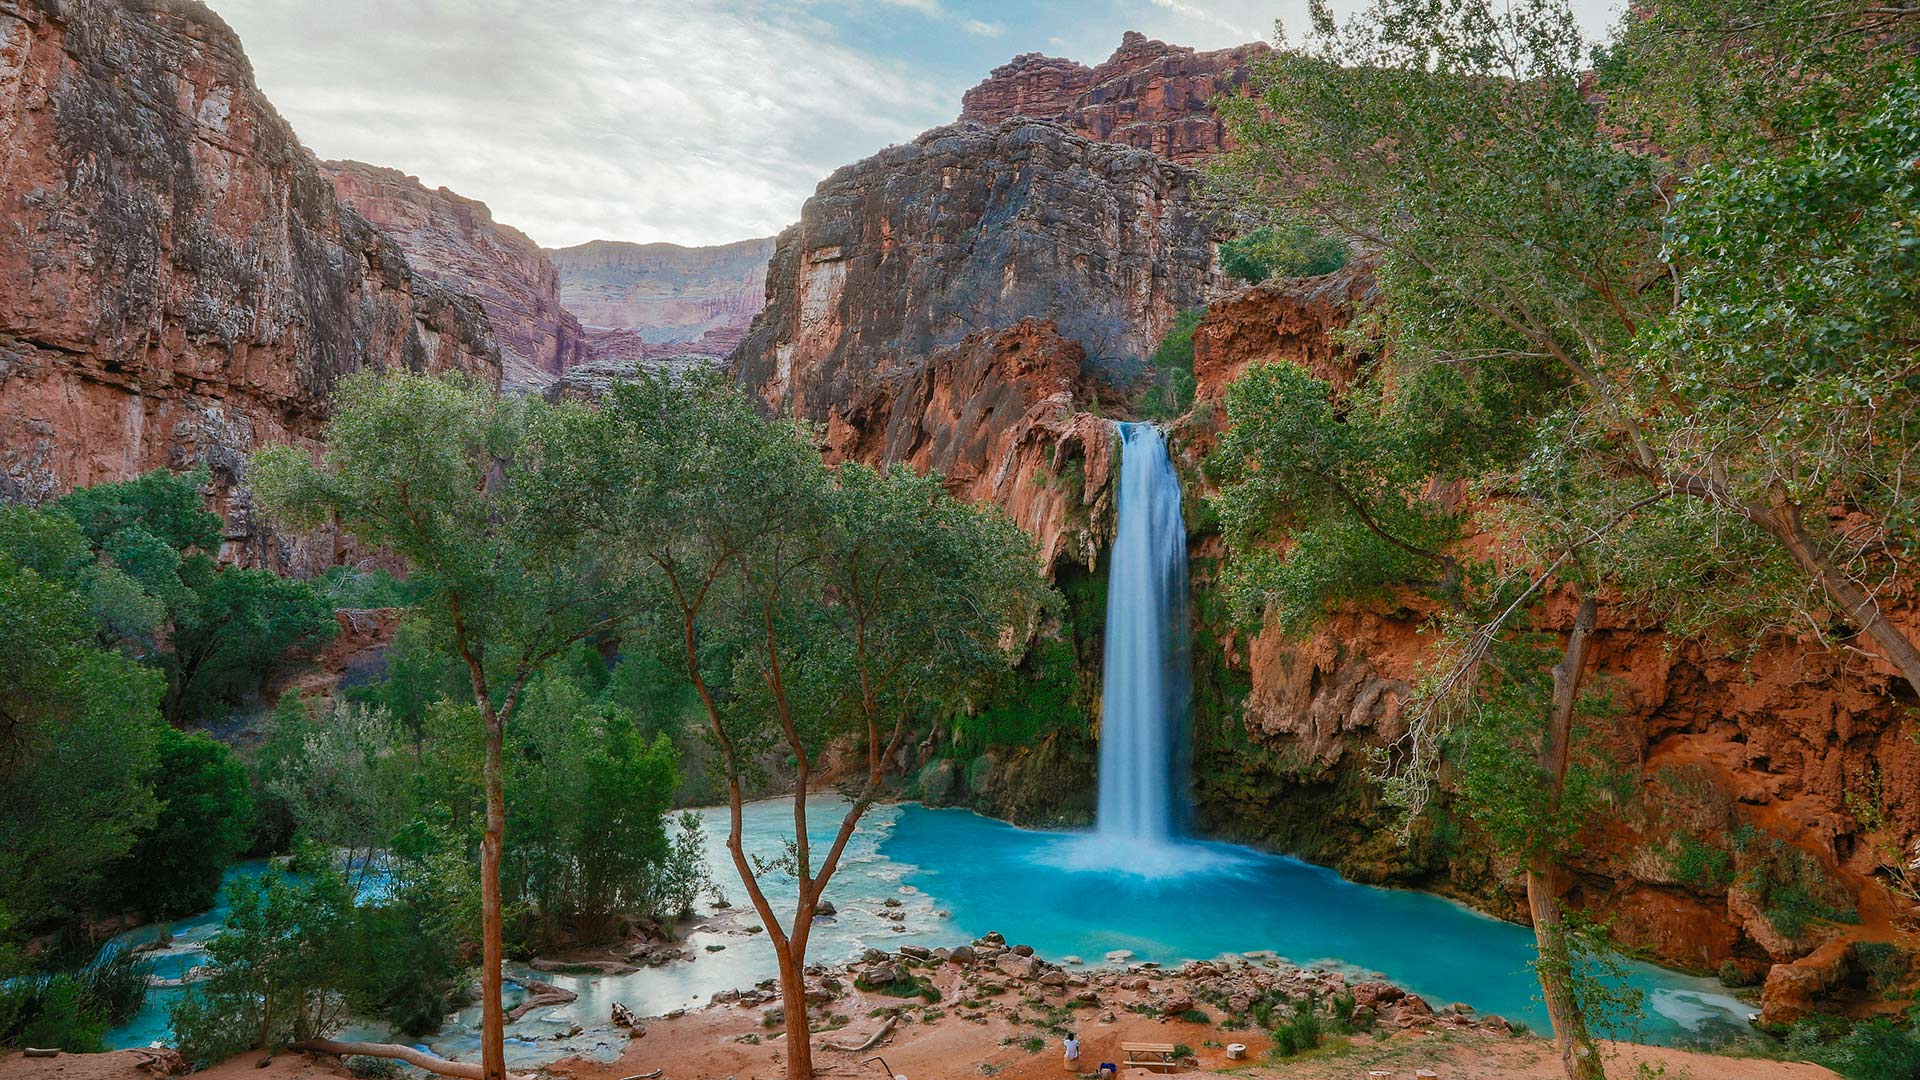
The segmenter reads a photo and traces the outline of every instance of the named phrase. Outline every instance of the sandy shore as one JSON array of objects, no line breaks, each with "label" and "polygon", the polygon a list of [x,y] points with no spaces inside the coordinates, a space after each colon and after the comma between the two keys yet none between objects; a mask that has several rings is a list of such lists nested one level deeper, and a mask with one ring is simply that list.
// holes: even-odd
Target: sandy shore
[{"label": "sandy shore", "polygon": [[[1226,1029],[1231,997],[1251,991],[1341,986],[1338,976],[1264,961],[1194,964],[1169,972],[1149,966],[1087,971],[1050,964],[983,941],[981,958],[969,964],[914,959],[900,968],[939,991],[937,1003],[859,990],[853,976],[904,963],[899,953],[841,970],[822,970],[809,981],[818,993],[814,1064],[820,1076],[884,1078],[896,1074],[913,1080],[990,1076],[1018,1080],[1072,1076],[1062,1059],[1060,1031],[1075,1028],[1084,1044],[1079,1070],[1090,1073],[1103,1061],[1123,1062],[1122,1042],[1182,1043],[1193,1051],[1191,1063],[1161,1076],[1231,1071],[1233,1076],[1285,1080],[1352,1080],[1379,1071],[1396,1080],[1414,1080],[1417,1069],[1431,1069],[1443,1080],[1553,1080],[1561,1074],[1550,1043],[1529,1035],[1513,1035],[1502,1022],[1438,1009],[1379,982],[1351,987],[1379,1018],[1366,1034],[1328,1036],[1318,1049],[1294,1058],[1272,1059],[1268,1038],[1253,1028]],[[564,1080],[620,1080],[661,1070],[663,1080],[775,1080],[784,1076],[785,1036],[769,994],[748,992],[746,998],[647,1022],[612,1063],[567,1058],[535,1071]],[[1622,1044],[1608,1047],[1610,1075],[1627,1077],[1643,1062],[1671,1080],[1832,1080],[1835,1074],[1816,1066]],[[136,1052],[27,1059],[15,1054],[0,1058],[0,1078],[7,1080],[153,1080]],[[349,1075],[335,1059],[283,1053],[267,1061],[258,1053],[235,1058],[204,1074],[211,1080],[315,1080]],[[867,1051],[842,1049],[866,1042],[890,1017],[895,1025],[886,1039]],[[1229,1061],[1227,1045],[1245,1044],[1246,1059]],[[1128,1078],[1156,1075],[1127,1069]]]}]

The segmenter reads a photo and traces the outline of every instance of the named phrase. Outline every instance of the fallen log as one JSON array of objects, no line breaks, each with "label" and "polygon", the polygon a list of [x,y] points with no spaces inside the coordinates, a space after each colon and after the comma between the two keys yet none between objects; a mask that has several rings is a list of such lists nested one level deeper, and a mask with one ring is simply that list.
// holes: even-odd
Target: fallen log
[{"label": "fallen log", "polygon": [[[306,1052],[321,1053],[339,1056],[362,1056],[395,1059],[432,1073],[469,1080],[484,1080],[484,1070],[482,1064],[453,1061],[401,1044],[361,1042],[344,1042],[326,1039],[307,1039],[290,1044],[289,1049]],[[521,1074],[507,1073],[508,1080],[533,1080]]]},{"label": "fallen log", "polygon": [[621,1078],[621,1080],[657,1080],[664,1075],[664,1069],[655,1069],[649,1072],[637,1074]]},{"label": "fallen log", "polygon": [[57,1048],[46,1048],[24,1047],[23,1052],[23,1057],[30,1058],[51,1058],[56,1057],[62,1052]]},{"label": "fallen log", "polygon": [[530,995],[506,1014],[506,1022],[511,1023],[517,1022],[533,1010],[550,1006],[569,1003],[577,1000],[577,995],[573,992],[559,988],[550,984],[529,980],[522,986]]},{"label": "fallen log", "polygon": [[897,1021],[897,1017],[888,1017],[879,1029],[864,1042],[857,1045],[848,1045],[832,1043],[822,1043],[824,1049],[856,1053],[865,1051],[875,1046],[887,1037],[893,1029]]}]

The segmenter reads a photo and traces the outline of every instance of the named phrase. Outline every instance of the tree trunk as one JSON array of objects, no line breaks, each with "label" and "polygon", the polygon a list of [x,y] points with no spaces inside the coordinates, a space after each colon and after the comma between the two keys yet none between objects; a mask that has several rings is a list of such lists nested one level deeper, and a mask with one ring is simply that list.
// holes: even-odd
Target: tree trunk
[{"label": "tree trunk", "polygon": [[[398,1060],[436,1074],[470,1080],[483,1080],[483,1066],[470,1063],[450,1061],[405,1045],[386,1043],[346,1042],[324,1039],[306,1039],[289,1044],[289,1049],[302,1052],[323,1053],[338,1056],[367,1056]],[[509,1074],[506,1080],[527,1080],[515,1074]]]},{"label": "tree trunk", "polygon": [[[1574,994],[1571,950],[1558,892],[1559,875],[1555,853],[1542,849],[1529,854],[1526,873],[1528,899],[1539,952],[1537,968],[1563,1068],[1569,1080],[1604,1080],[1603,1066]],[[1562,660],[1553,669],[1553,696],[1548,728],[1540,750],[1539,763],[1544,774],[1549,816],[1558,813],[1570,756],[1573,720],[1590,650],[1598,603],[1591,595],[1582,596]]]},{"label": "tree trunk", "polygon": [[1777,493],[1771,507],[1749,506],[1745,514],[1785,547],[1798,566],[1815,579],[1847,618],[1877,645],[1882,656],[1896,668],[1916,692],[1920,694],[1920,648],[1887,617],[1876,602],[1820,550],[1804,527],[1798,505]]},{"label": "tree trunk", "polygon": [[803,969],[789,949],[779,949],[778,954],[780,965],[780,979],[786,1031],[787,1080],[812,1080],[814,1076],[810,1040],[810,1020],[807,1010]]},{"label": "tree trunk", "polygon": [[486,732],[484,779],[486,807],[484,836],[481,845],[481,871],[483,960],[482,983],[483,1000],[482,1051],[484,1080],[508,1080],[504,1060],[504,1021],[502,975],[503,955],[503,926],[500,875],[505,813],[503,783],[503,723],[489,703],[483,703],[482,711]]}]

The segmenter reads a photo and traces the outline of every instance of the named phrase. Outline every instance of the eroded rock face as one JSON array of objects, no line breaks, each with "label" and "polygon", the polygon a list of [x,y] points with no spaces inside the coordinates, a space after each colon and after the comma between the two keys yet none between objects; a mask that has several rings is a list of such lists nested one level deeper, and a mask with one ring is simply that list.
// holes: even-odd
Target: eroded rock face
[{"label": "eroded rock face", "polygon": [[829,461],[857,460],[878,466],[900,464],[944,475],[956,495],[971,502],[996,504],[1041,541],[1043,561],[1050,566],[1061,556],[1091,565],[1100,542],[1100,522],[1111,515],[1110,475],[1117,461],[1113,425],[1077,408],[1084,349],[1061,335],[1055,323],[1028,319],[1002,332],[982,332],[882,371],[866,373],[823,416]]},{"label": "eroded rock face", "polygon": [[781,234],[769,269],[768,306],[731,360],[737,377],[772,409],[822,421],[857,395],[868,379],[980,331],[994,332],[1030,317],[1055,320],[1059,333],[1085,349],[1088,370],[1114,380],[1129,378],[1181,309],[1199,305],[1214,280],[1212,228],[1191,171],[1143,151],[1088,140],[1052,123],[1012,121],[992,127],[961,124],[937,129],[834,173],[808,201],[799,223]]},{"label": "eroded rock face", "polygon": [[239,488],[247,452],[264,443],[308,440],[318,431],[333,384],[345,373],[368,366],[464,370],[497,384],[500,360],[484,315],[472,300],[414,273],[401,249],[336,198],[331,184],[255,85],[237,36],[196,0],[0,0],[0,369],[0,497],[27,501],[158,467],[209,466],[234,557],[325,564],[332,552],[276,550],[251,524]]},{"label": "eroded rock face", "polygon": [[565,370],[589,358],[586,336],[578,319],[561,305],[558,271],[532,239],[513,227],[495,222],[487,205],[444,188],[430,189],[401,171],[349,160],[322,163],[338,197],[399,243],[416,271],[477,299],[486,313],[501,353],[504,385],[517,390],[544,386]]},{"label": "eroded rock face", "polygon": [[1031,52],[1015,58],[965,94],[960,120],[993,125],[1018,116],[1058,121],[1087,138],[1137,147],[1185,164],[1194,164],[1227,144],[1226,129],[1207,104],[1215,93],[1236,93],[1245,82],[1249,63],[1269,50],[1260,42],[1208,53],[1166,44],[1129,30],[1115,53],[1100,66],[1091,69],[1074,61]]},{"label": "eroded rock face", "polygon": [[706,247],[600,241],[544,252],[559,273],[562,302],[588,329],[596,358],[636,358],[691,354],[724,357],[737,347],[765,303],[767,266],[775,245],[772,237]]},{"label": "eroded rock face", "polygon": [[[1900,906],[1873,877],[1888,845],[1904,851],[1920,819],[1920,752],[1901,702],[1906,690],[1888,664],[1814,640],[1776,634],[1749,656],[1730,657],[1720,642],[1674,640],[1655,622],[1619,603],[1602,603],[1588,685],[1609,702],[1588,742],[1599,747],[1593,767],[1614,777],[1599,813],[1573,846],[1569,898],[1577,905],[1613,917],[1615,934],[1667,960],[1697,969],[1766,974],[1766,1015],[1788,1019],[1837,986],[1836,965],[1854,937],[1885,940]],[[1275,830],[1266,840],[1304,849],[1313,842],[1284,822],[1312,817],[1323,847],[1315,854],[1355,877],[1436,886],[1518,919],[1526,912],[1514,868],[1441,856],[1426,861],[1379,838],[1382,821],[1358,816],[1337,825],[1342,797],[1368,769],[1366,750],[1390,743],[1406,730],[1405,704],[1433,653],[1429,605],[1410,597],[1335,614],[1299,637],[1270,624],[1251,640],[1222,643],[1251,683],[1240,718],[1249,739],[1280,765],[1259,784]],[[1326,277],[1254,287],[1216,301],[1194,336],[1199,399],[1218,401],[1234,378],[1255,362],[1293,362],[1338,386],[1354,378],[1359,358],[1343,353],[1333,337],[1371,293],[1362,267]],[[1757,882],[1802,855],[1815,867],[1803,888],[1830,910],[1858,909],[1856,924],[1811,923],[1794,935],[1784,932]],[[1543,629],[1565,633],[1572,625],[1574,601],[1556,594],[1544,606]],[[1239,800],[1212,808],[1215,826],[1245,825],[1261,812]],[[1469,546],[1498,550],[1500,539],[1489,532],[1468,539]],[[1211,444],[1203,430],[1190,433],[1189,446]]]}]

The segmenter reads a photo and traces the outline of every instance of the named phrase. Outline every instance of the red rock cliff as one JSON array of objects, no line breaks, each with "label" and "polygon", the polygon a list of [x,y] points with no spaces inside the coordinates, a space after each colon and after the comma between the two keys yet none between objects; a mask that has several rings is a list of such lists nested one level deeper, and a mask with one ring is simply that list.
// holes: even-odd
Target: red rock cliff
[{"label": "red rock cliff", "polygon": [[501,354],[504,383],[517,389],[545,385],[571,366],[590,358],[581,321],[561,305],[558,271],[531,239],[513,227],[495,222],[487,205],[442,188],[430,189],[401,171],[353,161],[332,161],[321,164],[339,198],[399,243],[415,270],[478,300],[488,317]]},{"label": "red rock cliff", "polygon": [[1142,151],[1087,140],[1053,123],[1011,121],[989,128],[968,124],[940,128],[834,173],[805,205],[800,223],[781,233],[769,272],[767,307],[731,359],[737,377],[772,408],[824,422],[875,378],[975,333],[1005,330],[1027,318],[1048,319],[1087,352],[1087,370],[1123,382],[1160,339],[1177,311],[1200,304],[1212,282],[1212,227],[1191,171]]},{"label": "red rock cliff", "polygon": [[157,467],[208,466],[235,544],[258,544],[235,497],[248,451],[263,444],[314,435],[336,379],[365,366],[466,370],[497,384],[500,362],[485,316],[471,300],[414,273],[401,249],[339,201],[315,161],[259,91],[236,35],[196,0],[0,0],[0,449],[0,498],[31,499]]},{"label": "red rock cliff", "polygon": [[1219,92],[1237,92],[1246,79],[1248,62],[1269,50],[1259,42],[1207,53],[1167,44],[1129,30],[1114,55],[1093,69],[1073,61],[1030,52],[1014,58],[964,95],[960,120],[994,125],[1018,115],[1055,121],[1090,139],[1127,144],[1191,165],[1220,150],[1227,140],[1224,126],[1208,107],[1208,99]]}]

